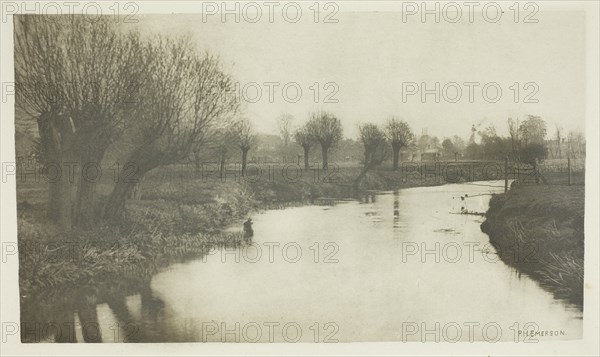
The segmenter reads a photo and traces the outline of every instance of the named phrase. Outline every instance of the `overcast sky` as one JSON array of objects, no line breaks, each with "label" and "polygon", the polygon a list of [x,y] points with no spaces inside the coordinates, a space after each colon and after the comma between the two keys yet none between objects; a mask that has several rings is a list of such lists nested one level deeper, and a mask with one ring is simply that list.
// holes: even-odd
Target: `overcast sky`
[{"label": "overcast sky", "polygon": [[[269,24],[267,16],[257,23],[227,21],[223,24],[218,16],[209,17],[204,23],[201,15],[145,15],[137,26],[144,32],[159,32],[165,34],[191,34],[199,48],[219,55],[228,71],[248,90],[248,97],[254,97],[255,82],[260,85],[263,95],[259,102],[247,104],[247,115],[260,131],[275,133],[275,119],[282,113],[291,113],[299,124],[306,120],[309,112],[322,109],[335,113],[342,121],[346,136],[356,137],[358,123],[367,121],[381,123],[392,114],[407,120],[417,134],[427,127],[429,134],[441,137],[456,135],[468,137],[472,125],[483,121],[483,126],[494,124],[500,134],[507,134],[506,121],[508,117],[524,119],[529,114],[540,115],[548,122],[549,132],[554,133],[556,123],[566,130],[584,130],[585,99],[585,13],[570,11],[541,11],[537,16],[539,23],[528,24],[502,20],[495,24],[483,21],[451,23],[402,22],[402,15],[397,12],[342,12],[337,15],[338,23],[314,23],[311,16],[305,16],[297,23],[278,21]],[[435,103],[433,94],[423,104],[419,94],[410,96],[403,102],[403,84],[407,82],[426,83],[431,90],[437,81],[442,86],[453,81],[461,85],[462,97],[457,103],[447,103],[442,96],[440,104]],[[499,83],[503,95],[497,103],[487,103],[482,95],[482,86],[490,82]],[[304,93],[297,103],[288,103],[282,95],[283,84],[297,82]],[[540,90],[532,97],[540,103],[523,103],[525,96],[536,87],[522,88],[528,82],[535,82]],[[332,97],[340,103],[324,103],[326,95],[333,92],[334,86],[323,88],[327,82],[335,82],[339,91]],[[268,88],[263,82],[278,82],[273,103],[269,103]],[[482,85],[474,88],[474,103],[469,103],[469,89],[463,82],[477,82]],[[516,81],[521,84],[519,103],[514,102],[514,90],[510,89]],[[310,87],[316,82],[320,84],[319,103],[314,102],[314,91]],[[487,94],[493,99],[496,90],[492,87]],[[453,98],[456,92],[452,88],[447,94]],[[290,97],[294,96],[295,90],[290,86]]]}]

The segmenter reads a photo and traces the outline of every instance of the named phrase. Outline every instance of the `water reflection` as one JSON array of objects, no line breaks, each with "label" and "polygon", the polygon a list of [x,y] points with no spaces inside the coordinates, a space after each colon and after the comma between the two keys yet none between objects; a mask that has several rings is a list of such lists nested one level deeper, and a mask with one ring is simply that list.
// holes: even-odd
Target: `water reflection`
[{"label": "water reflection", "polygon": [[[498,324],[504,332],[500,339],[508,341],[513,339],[511,326],[534,321],[544,330],[564,330],[565,335],[557,338],[578,338],[581,334],[581,314],[564,305],[526,276],[518,276],[515,271],[493,257],[497,254],[479,227],[483,217],[461,214],[462,196],[469,194],[469,211],[482,212],[486,211],[492,188],[463,185],[448,186],[413,188],[376,195],[375,202],[371,202],[371,195],[361,196],[359,200],[331,207],[309,206],[266,212],[255,217],[255,243],[263,248],[263,259],[251,260],[243,257],[255,255],[243,249],[239,252],[240,262],[233,261],[231,251],[225,251],[209,256],[206,261],[189,262],[155,277],[152,286],[168,307],[163,326],[178,326],[181,330],[176,340],[189,338],[193,341],[235,341],[235,335],[224,335],[222,328],[207,336],[202,327],[214,323],[229,330],[239,322],[243,337],[243,327],[254,322],[260,325],[270,322],[295,323],[302,328],[301,342],[314,342],[311,326],[318,322],[335,322],[339,328],[336,337],[339,341],[400,341],[403,322],[410,321],[427,324],[428,329],[436,324],[480,322],[482,326],[489,323]],[[281,248],[286,245],[297,245],[303,252],[301,259],[292,263],[282,258]],[[326,242],[335,242],[338,246],[335,264],[323,264],[323,248]],[[267,259],[267,245],[273,242],[280,244],[272,262]],[[270,342],[264,329],[260,342]],[[276,335],[274,341],[286,342],[285,336]],[[315,264],[315,247],[320,247],[320,254]],[[469,334],[465,331],[460,340],[469,340]],[[195,277],[192,282],[184,279],[191,276]],[[420,338],[418,334],[410,337],[416,340]],[[483,337],[479,334],[475,339],[481,341]],[[185,291],[178,290],[185,283]],[[415,250],[407,254],[409,247]]]},{"label": "water reflection", "polygon": [[375,192],[369,191],[363,195],[362,196],[360,202],[364,204],[375,203],[377,199],[377,193]]},{"label": "water reflection", "polygon": [[[42,305],[35,306],[33,301],[23,301],[23,310],[21,336],[23,342],[52,342],[63,343],[86,342],[90,343],[109,342],[149,342],[154,340],[156,336],[151,332],[157,329],[147,327],[160,326],[161,314],[165,306],[164,302],[154,294],[150,286],[151,279],[138,280],[118,283],[106,283],[99,287],[92,287],[71,291],[64,291],[62,295],[48,296],[45,302],[37,302]],[[140,327],[145,324],[145,328]]]},{"label": "water reflection", "polygon": [[[581,313],[556,300],[529,278],[493,258],[497,254],[479,227],[483,217],[460,214],[465,201],[457,198],[469,194],[469,211],[485,212],[492,189],[465,185],[448,185],[400,190],[381,194],[369,193],[356,201],[333,205],[297,207],[264,212],[253,217],[255,234],[252,245],[218,250],[203,258],[174,264],[167,270],[149,279],[116,283],[112,286],[65,294],[62,299],[23,305],[23,321],[57,321],[75,326],[73,333],[46,337],[49,342],[191,342],[196,341],[289,342],[281,332],[284,325],[294,323],[302,329],[301,342],[314,342],[315,325],[320,329],[320,343],[326,335],[325,323],[334,322],[338,328],[334,337],[340,341],[400,341],[403,322],[410,321],[425,323],[430,328],[437,323],[497,323],[506,333],[501,336],[503,340],[513,340],[511,326],[535,321],[542,330],[564,330],[566,339],[581,337]],[[250,327],[255,328],[254,323],[262,328],[262,335],[251,341]],[[291,261],[292,251],[284,249],[285,245],[301,252],[297,261]],[[85,324],[101,326],[99,335],[92,329],[83,333]],[[266,324],[278,322],[273,335],[269,335]],[[31,340],[30,328],[23,331],[23,341]],[[256,258],[257,247],[262,249],[262,257]],[[470,338],[466,332],[460,340]]]}]

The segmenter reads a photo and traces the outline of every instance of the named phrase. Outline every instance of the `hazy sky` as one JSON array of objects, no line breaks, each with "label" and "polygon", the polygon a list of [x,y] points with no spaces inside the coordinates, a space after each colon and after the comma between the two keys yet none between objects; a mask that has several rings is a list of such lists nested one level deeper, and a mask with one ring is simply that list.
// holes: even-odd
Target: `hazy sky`
[{"label": "hazy sky", "polygon": [[[324,109],[335,113],[342,121],[346,136],[356,136],[358,123],[367,121],[381,123],[392,114],[408,121],[417,134],[426,127],[430,134],[442,137],[456,135],[467,137],[472,124],[483,121],[483,127],[494,123],[500,135],[507,133],[506,122],[508,117],[524,119],[527,114],[541,115],[548,123],[549,132],[553,134],[556,123],[566,130],[584,130],[585,107],[585,13],[570,11],[542,11],[536,15],[540,23],[515,23],[509,19],[494,24],[483,21],[451,23],[410,21],[404,24],[399,12],[341,12],[337,15],[338,23],[314,23],[311,16],[305,16],[297,23],[278,21],[269,24],[265,15],[259,23],[221,22],[218,16],[209,17],[204,23],[201,15],[149,15],[142,17],[138,25],[141,30],[173,34],[191,33],[199,48],[218,54],[228,70],[248,92],[250,99],[255,95],[256,83],[260,85],[263,95],[259,102],[247,104],[247,115],[260,131],[275,133],[275,119],[282,113],[291,113],[300,125],[312,110]],[[407,82],[426,83],[431,90],[437,81],[442,86],[453,81],[461,85],[462,97],[457,103],[435,102],[434,95],[428,95],[424,104],[419,94],[410,96],[403,102],[403,85]],[[482,95],[482,86],[490,82],[498,82],[503,95],[497,103],[487,103]],[[288,103],[282,95],[283,84],[297,82],[304,93],[297,103]],[[524,97],[535,88],[523,89],[526,82],[535,82],[540,90],[532,97],[540,103],[523,103]],[[332,92],[334,87],[322,88],[329,81],[337,84],[336,104],[323,103],[326,95]],[[474,88],[474,103],[469,103],[469,89],[463,82],[477,82],[482,85]],[[279,82],[271,104],[265,82]],[[514,92],[511,88],[515,82],[521,83],[519,104],[514,102]],[[319,103],[314,102],[314,92],[310,87],[316,82],[320,84]],[[488,91],[490,98],[496,95],[492,86]],[[449,97],[455,97],[455,89],[449,88]],[[294,98],[295,90],[290,86],[289,95]]]}]

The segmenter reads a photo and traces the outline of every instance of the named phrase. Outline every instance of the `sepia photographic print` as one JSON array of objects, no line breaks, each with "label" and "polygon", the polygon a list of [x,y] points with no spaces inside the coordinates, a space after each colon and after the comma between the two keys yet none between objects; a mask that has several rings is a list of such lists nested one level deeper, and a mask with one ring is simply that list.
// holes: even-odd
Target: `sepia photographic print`
[{"label": "sepia photographic print", "polygon": [[57,355],[598,355],[598,95],[599,3],[594,1],[160,1],[79,2],[1,1],[2,111],[1,292],[2,356]]}]

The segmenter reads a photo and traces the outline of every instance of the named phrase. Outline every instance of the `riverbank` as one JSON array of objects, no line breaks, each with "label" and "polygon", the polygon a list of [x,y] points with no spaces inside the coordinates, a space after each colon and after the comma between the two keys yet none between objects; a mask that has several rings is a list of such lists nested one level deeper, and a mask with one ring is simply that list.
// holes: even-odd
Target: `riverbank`
[{"label": "riverbank", "polygon": [[[471,162],[460,165],[460,175],[452,174],[454,165],[429,163],[422,170],[414,166],[398,171],[383,167],[368,173],[358,189],[352,183],[361,171],[361,167],[346,167],[328,173],[327,179],[319,175],[306,175],[297,179],[293,177],[255,180],[228,175],[224,180],[216,178],[207,179],[190,172],[181,172],[166,168],[150,175],[144,180],[138,197],[127,202],[125,211],[117,222],[98,222],[93,229],[64,232],[45,220],[45,202],[47,186],[40,182],[17,182],[21,311],[22,321],[35,321],[44,326],[55,321],[71,321],[74,311],[79,311],[80,318],[94,322],[95,305],[105,303],[120,312],[127,296],[140,293],[144,302],[153,301],[150,285],[153,276],[172,264],[199,258],[219,246],[234,247],[243,244],[241,232],[224,231],[225,227],[237,225],[254,212],[293,205],[329,203],[342,198],[360,198],[370,190],[392,190],[410,187],[440,185],[453,182],[477,181],[491,178],[483,174],[484,168],[498,166]],[[96,187],[100,200],[110,192],[111,182],[99,182]],[[29,341],[30,336],[22,336],[24,342]],[[123,313],[122,320],[127,321],[128,317]]]},{"label": "riverbank", "polygon": [[[239,172],[230,169],[224,178],[195,172],[188,167],[165,167],[149,174],[142,183],[139,197],[127,202],[125,211],[117,222],[99,222],[93,229],[62,232],[45,220],[45,201],[48,186],[42,182],[17,182],[21,294],[27,296],[46,294],[48,290],[97,284],[103,281],[120,280],[123,276],[144,279],[171,262],[186,256],[199,256],[212,246],[241,244],[241,233],[222,233],[223,228],[242,220],[251,212],[293,205],[300,205],[351,197],[358,198],[369,190],[391,190],[409,187],[440,185],[446,183],[499,179],[503,177],[501,163],[475,162],[440,162],[404,163],[399,171],[384,166],[368,172],[358,188],[353,184],[362,167],[333,167],[327,172],[316,169],[299,174],[293,169],[285,170],[281,167],[270,169],[266,165],[260,176],[250,169],[247,177],[240,177]],[[113,182],[98,182],[96,188],[100,203],[110,192]]]},{"label": "riverbank", "polygon": [[[360,331],[355,318],[342,312],[357,306],[376,328],[374,334],[359,336],[365,340],[390,340],[394,338],[389,325],[402,323],[401,317],[416,311],[417,318],[443,314],[443,309],[438,309],[440,293],[452,305],[475,312],[475,318],[497,321],[507,329],[516,318],[537,322],[549,328],[559,327],[574,338],[581,335],[577,311],[567,311],[529,278],[517,279],[512,269],[502,262],[490,263],[483,248],[490,240],[479,229],[481,218],[458,215],[461,204],[479,211],[485,211],[490,198],[489,193],[503,191],[494,183],[482,183],[449,185],[373,193],[368,202],[355,200],[331,207],[308,206],[282,210],[271,210],[252,216],[255,221],[255,246],[213,251],[209,257],[198,256],[183,262],[176,261],[143,283],[135,284],[129,279],[121,279],[76,293],[60,292],[73,302],[48,304],[46,295],[41,303],[28,302],[22,326],[27,326],[27,337],[31,338],[32,325],[46,312],[66,312],[61,316],[48,316],[42,321],[54,321],[64,325],[75,315],[75,323],[101,327],[104,333],[101,340],[108,342],[131,337],[139,342],[193,342],[221,340],[217,335],[204,339],[198,332],[199,325],[186,323],[191,320],[206,321],[207,313],[212,321],[229,323],[231,316],[239,316],[240,311],[259,321],[275,321],[276,317],[263,307],[286,301],[279,315],[299,321],[303,330],[313,325],[314,318],[325,315],[334,305],[344,307],[339,314],[330,315],[329,319],[337,322],[343,331]],[[461,263],[446,255],[422,257],[419,253],[403,257],[398,242],[408,242],[431,252],[435,245],[461,244],[464,259]],[[298,319],[293,308],[308,301],[319,306],[312,319]],[[140,326],[135,334],[125,331],[116,338],[110,329],[117,324],[121,326]],[[343,291],[359,291],[363,295],[339,294],[340,289],[327,289],[340,281],[349,281]],[[468,258],[461,242],[468,242],[470,248],[485,255]],[[298,289],[281,289],[291,277],[295,277]],[[400,317],[390,321],[389,306],[397,306],[392,315]],[[352,339],[346,334],[340,334],[340,341]],[[285,248],[291,244],[297,248],[290,252]],[[78,332],[77,341],[86,341]],[[501,304],[509,314],[496,307]],[[231,227],[238,230],[241,221]],[[91,317],[95,310],[99,318]],[[375,298],[379,303],[368,303]]]},{"label": "riverbank", "polygon": [[[322,198],[330,199],[356,197],[367,190],[386,190],[412,186],[441,184],[445,181],[436,170],[434,165],[429,165],[429,174],[422,175],[414,170],[396,171],[385,169],[370,172],[357,190],[353,184],[362,169],[357,167],[334,168],[324,175],[321,170],[312,171],[300,177],[266,175],[259,180],[249,176],[242,178],[234,171],[229,171],[224,179],[199,175],[188,168],[166,167],[149,174],[141,184],[140,196],[126,202],[126,209],[117,221],[109,222],[98,221],[92,229],[75,229],[65,232],[46,220],[45,211],[48,185],[42,182],[17,181],[20,298],[22,322],[38,322],[42,327],[57,321],[72,321],[74,312],[78,311],[80,320],[95,323],[95,308],[97,304],[107,303],[116,311],[125,311],[122,307],[128,295],[140,293],[145,301],[152,301],[150,285],[151,277],[172,264],[203,256],[219,246],[233,247],[243,244],[241,232],[225,232],[224,228],[240,222],[253,212],[287,206],[316,203]],[[109,193],[114,183],[107,180],[96,183],[96,192],[101,203]],[[31,336],[22,335],[23,342],[33,342]],[[72,334],[63,342],[73,342]],[[122,319],[128,321],[127,315],[123,313]]]},{"label": "riverbank", "polygon": [[491,199],[485,222],[481,224],[482,231],[488,234],[491,243],[498,251],[502,261],[532,278],[557,298],[583,308],[584,246],[584,186],[548,185],[522,185],[515,185],[505,194],[496,195]]}]

